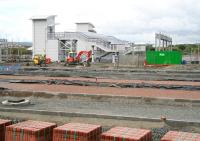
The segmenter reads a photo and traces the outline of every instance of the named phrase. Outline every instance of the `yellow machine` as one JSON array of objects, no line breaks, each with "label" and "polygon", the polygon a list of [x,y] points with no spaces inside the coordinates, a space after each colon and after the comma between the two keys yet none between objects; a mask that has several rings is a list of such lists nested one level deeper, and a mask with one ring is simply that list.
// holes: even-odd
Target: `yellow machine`
[{"label": "yellow machine", "polygon": [[38,65],[42,66],[42,64],[45,64],[46,66],[46,62],[45,59],[46,61],[46,56],[44,55],[45,56],[39,55],[35,55],[33,59],[33,61],[34,65]]}]

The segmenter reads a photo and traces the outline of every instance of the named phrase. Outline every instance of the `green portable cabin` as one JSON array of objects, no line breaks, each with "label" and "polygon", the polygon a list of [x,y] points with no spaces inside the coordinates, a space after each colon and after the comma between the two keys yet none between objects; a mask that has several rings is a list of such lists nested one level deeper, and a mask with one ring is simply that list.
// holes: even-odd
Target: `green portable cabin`
[{"label": "green portable cabin", "polygon": [[152,65],[166,65],[181,64],[182,62],[182,56],[181,52],[175,51],[147,51],[146,54],[146,60],[147,64]]}]

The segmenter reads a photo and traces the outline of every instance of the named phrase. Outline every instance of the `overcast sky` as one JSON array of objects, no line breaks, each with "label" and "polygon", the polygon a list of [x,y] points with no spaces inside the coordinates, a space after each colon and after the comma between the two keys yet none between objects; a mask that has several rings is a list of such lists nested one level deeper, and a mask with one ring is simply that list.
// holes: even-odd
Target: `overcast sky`
[{"label": "overcast sky", "polygon": [[56,31],[75,31],[75,22],[90,22],[94,24],[98,33],[115,36],[119,38],[137,43],[154,43],[154,36],[155,32],[163,32],[173,37],[174,43],[193,43],[200,42],[200,0],[0,0],[0,38],[5,38],[6,36],[9,40],[22,41],[32,41],[32,24],[30,18],[35,15],[57,15],[56,22],[61,24],[56,26]]}]

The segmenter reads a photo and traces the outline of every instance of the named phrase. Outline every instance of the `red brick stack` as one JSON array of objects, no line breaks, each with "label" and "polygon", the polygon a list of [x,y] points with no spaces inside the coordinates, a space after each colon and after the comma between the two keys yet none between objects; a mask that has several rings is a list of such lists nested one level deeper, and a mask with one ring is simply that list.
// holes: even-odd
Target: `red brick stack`
[{"label": "red brick stack", "polygon": [[160,140],[163,141],[200,141],[200,134],[196,133],[181,132],[175,131],[170,131]]},{"label": "red brick stack", "polygon": [[86,124],[76,123],[71,123],[58,127],[53,130],[53,141],[99,141],[100,139],[101,132],[102,130],[101,126],[97,125]]},{"label": "red brick stack", "polygon": [[129,128],[123,127],[116,127],[114,128],[113,128],[106,132],[101,135],[101,141],[152,141],[152,134],[150,130],[142,129]]},{"label": "red brick stack", "polygon": [[11,125],[11,121],[10,120],[6,120],[0,119],[0,141],[5,141],[5,132],[6,126],[7,126]]},{"label": "red brick stack", "polygon": [[12,125],[6,127],[6,141],[52,141],[53,133],[53,128],[57,127],[56,126],[56,124],[52,123],[38,121],[34,121],[31,120],[27,121]]}]

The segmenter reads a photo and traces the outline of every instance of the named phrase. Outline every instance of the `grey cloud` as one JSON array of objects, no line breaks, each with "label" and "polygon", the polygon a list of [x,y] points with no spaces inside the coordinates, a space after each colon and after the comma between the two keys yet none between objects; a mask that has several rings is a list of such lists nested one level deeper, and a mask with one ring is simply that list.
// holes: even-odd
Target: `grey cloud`
[{"label": "grey cloud", "polygon": [[[0,23],[0,31],[2,26],[5,28],[4,32],[8,31],[12,34],[12,30],[16,32],[12,27],[16,27],[16,25],[24,25],[25,22],[21,19],[27,19],[34,15],[31,14],[40,14],[42,15],[50,12],[58,15],[58,20],[57,22],[61,23],[62,29],[59,30],[64,32],[65,28],[63,25],[64,23],[67,28],[68,25],[78,21],[85,21],[92,22],[96,27],[97,32],[110,35],[113,35],[123,39],[138,42],[154,42],[154,32],[163,32],[168,34],[173,37],[175,42],[195,42],[198,38],[200,39],[200,0],[116,0],[88,0],[82,1],[78,0],[66,2],[65,0],[51,1],[46,7],[47,0],[40,1],[40,0],[31,1],[23,0],[17,0],[13,1],[9,0],[9,3],[4,0],[2,1],[8,5],[4,4],[4,6],[0,5],[0,17],[4,16],[10,16]],[[25,30],[28,30],[30,34],[21,34],[19,38],[29,37],[31,41],[31,22],[29,26],[27,23]],[[23,27],[17,27],[19,31],[23,31]],[[15,25],[12,21],[16,21]],[[10,23],[9,28],[7,23]]]},{"label": "grey cloud", "polygon": [[135,19],[131,19],[123,21],[118,21],[109,25],[102,27],[102,29],[106,29],[103,31],[108,34],[113,34],[123,38],[124,39],[129,39],[133,40],[138,41],[148,42],[147,36],[151,42],[153,42],[152,33],[159,32],[163,32],[173,36],[175,41],[176,39],[178,43],[179,42],[195,42],[199,38],[200,41],[200,2],[197,0],[191,0],[193,1],[185,0],[175,0],[175,2],[173,2],[167,6],[162,9],[158,8],[155,4],[155,7],[148,7],[148,5],[146,10],[145,7],[147,6],[140,8],[136,8],[141,12],[137,12],[142,15],[141,18]]}]

